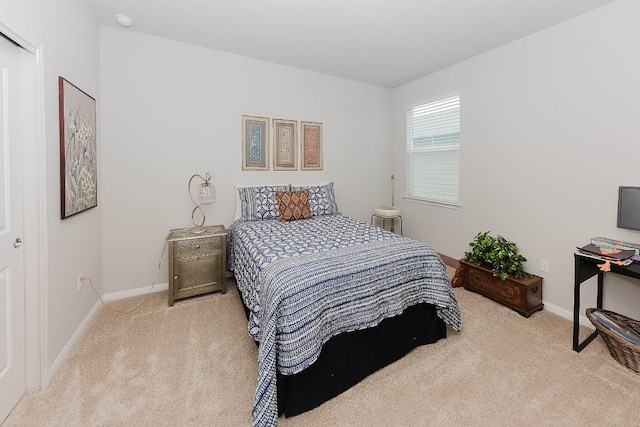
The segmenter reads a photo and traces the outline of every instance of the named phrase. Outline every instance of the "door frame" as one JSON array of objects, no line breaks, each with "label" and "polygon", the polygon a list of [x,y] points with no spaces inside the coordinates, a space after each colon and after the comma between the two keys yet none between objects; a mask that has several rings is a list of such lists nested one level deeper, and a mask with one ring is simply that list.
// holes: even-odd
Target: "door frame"
[{"label": "door frame", "polygon": [[25,352],[26,390],[44,388],[49,384],[48,337],[48,245],[47,206],[46,127],[44,51],[43,46],[35,43],[0,18],[0,32],[30,54],[29,60],[23,59],[23,67],[27,67],[32,82],[26,81],[28,85],[23,85],[27,96],[23,96],[24,123],[34,124],[35,131],[26,129],[23,133],[23,164],[24,242],[37,242],[37,244],[24,244],[25,312]]}]

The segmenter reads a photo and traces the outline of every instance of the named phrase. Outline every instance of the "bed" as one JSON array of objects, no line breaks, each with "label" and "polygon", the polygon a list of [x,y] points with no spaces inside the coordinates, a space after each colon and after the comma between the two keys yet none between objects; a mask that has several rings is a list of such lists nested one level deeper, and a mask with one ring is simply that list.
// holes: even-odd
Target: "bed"
[{"label": "bed", "polygon": [[[247,314],[249,335],[258,343],[258,375],[252,418],[254,426],[276,426],[279,413],[289,416],[311,409],[348,388],[376,370],[396,360],[418,345],[434,342],[446,336],[446,325],[460,330],[460,313],[443,262],[435,251],[426,244],[406,238],[338,213],[331,182],[306,187],[276,186],[237,188],[239,196],[237,218],[228,228],[227,251],[229,268],[233,273]],[[284,210],[281,196],[304,194],[309,211],[304,220],[280,220]]]}]

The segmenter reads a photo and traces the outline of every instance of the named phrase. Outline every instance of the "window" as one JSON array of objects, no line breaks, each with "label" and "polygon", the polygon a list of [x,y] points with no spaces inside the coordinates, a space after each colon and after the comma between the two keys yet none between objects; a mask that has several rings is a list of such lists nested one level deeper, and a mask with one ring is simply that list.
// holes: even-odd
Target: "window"
[{"label": "window", "polygon": [[460,97],[458,95],[410,108],[407,111],[407,198],[422,201],[451,206],[459,206],[459,150],[460,128]]}]

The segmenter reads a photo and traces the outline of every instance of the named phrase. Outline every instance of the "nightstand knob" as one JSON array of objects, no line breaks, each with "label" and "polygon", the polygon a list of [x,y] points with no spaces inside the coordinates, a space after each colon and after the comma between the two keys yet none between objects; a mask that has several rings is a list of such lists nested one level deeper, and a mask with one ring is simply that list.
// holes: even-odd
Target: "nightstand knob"
[{"label": "nightstand knob", "polygon": [[174,280],[177,280],[178,279],[178,275],[174,275]]}]

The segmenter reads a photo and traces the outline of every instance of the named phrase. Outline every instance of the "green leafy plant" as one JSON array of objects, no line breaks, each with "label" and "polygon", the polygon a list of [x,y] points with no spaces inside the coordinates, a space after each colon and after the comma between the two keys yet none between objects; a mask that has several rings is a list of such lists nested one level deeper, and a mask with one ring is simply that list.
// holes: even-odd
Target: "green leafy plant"
[{"label": "green leafy plant", "polygon": [[499,235],[496,237],[491,236],[489,231],[478,233],[470,244],[471,250],[465,253],[465,260],[481,265],[486,264],[491,268],[493,276],[498,277],[503,281],[510,275],[516,278],[531,277],[531,274],[525,272],[522,263],[528,260],[518,253],[518,249],[516,244]]}]

